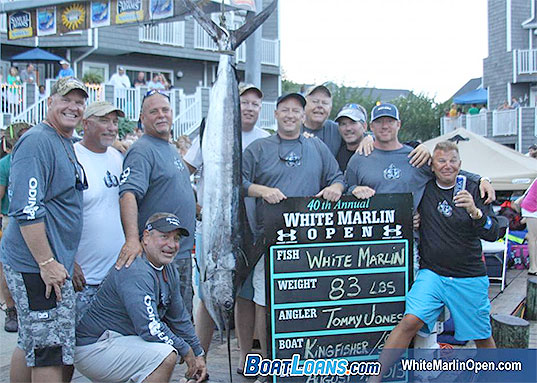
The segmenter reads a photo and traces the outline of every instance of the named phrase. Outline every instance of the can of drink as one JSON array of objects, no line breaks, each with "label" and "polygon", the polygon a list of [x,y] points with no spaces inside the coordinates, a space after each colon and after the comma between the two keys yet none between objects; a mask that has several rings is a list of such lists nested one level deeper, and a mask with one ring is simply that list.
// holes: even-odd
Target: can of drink
[{"label": "can of drink", "polygon": [[466,186],[466,180],[467,182],[466,176],[462,175],[458,175],[456,178],[456,182],[454,188],[453,197],[455,197],[461,190],[465,190]]}]

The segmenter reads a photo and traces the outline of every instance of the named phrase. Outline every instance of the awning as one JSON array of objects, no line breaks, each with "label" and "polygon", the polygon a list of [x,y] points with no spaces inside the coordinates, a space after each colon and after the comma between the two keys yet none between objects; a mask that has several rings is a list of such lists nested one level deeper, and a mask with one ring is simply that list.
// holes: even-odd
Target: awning
[{"label": "awning", "polygon": [[488,93],[487,89],[480,88],[463,94],[453,99],[454,104],[488,104]]},{"label": "awning", "polygon": [[39,48],[35,48],[16,55],[11,58],[11,61],[25,61],[29,62],[38,61],[56,61],[58,62],[65,59],[61,57]]}]

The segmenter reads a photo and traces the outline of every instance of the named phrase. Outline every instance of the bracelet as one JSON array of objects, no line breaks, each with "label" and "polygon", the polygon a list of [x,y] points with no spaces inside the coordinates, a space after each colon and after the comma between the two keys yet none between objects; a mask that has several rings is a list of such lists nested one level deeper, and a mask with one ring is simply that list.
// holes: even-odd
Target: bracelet
[{"label": "bracelet", "polygon": [[38,264],[40,267],[44,266],[54,261],[55,259],[52,257],[47,260],[39,263]]}]

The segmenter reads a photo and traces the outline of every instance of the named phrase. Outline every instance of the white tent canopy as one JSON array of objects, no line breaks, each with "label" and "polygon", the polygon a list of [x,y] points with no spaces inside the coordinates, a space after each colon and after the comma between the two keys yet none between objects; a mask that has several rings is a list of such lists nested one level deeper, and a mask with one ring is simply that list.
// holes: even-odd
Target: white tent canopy
[{"label": "white tent canopy", "polygon": [[458,146],[462,162],[462,168],[467,171],[489,177],[495,190],[524,190],[528,188],[533,180],[537,177],[537,159],[526,156],[514,150],[479,135],[473,133],[463,128],[460,128],[446,134],[427,141],[424,143],[431,152],[437,143],[446,140],[454,141]]}]

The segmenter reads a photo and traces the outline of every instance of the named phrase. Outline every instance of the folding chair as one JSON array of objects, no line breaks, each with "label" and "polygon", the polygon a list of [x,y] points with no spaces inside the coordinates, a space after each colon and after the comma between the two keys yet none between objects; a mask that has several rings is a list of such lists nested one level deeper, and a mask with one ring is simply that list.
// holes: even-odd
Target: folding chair
[{"label": "folding chair", "polygon": [[[490,242],[481,240],[482,244],[483,257],[487,270],[488,277],[491,282],[501,282],[501,293],[505,288],[505,281],[507,265],[508,246],[509,228],[506,228],[506,232],[504,237],[495,242]],[[493,269],[498,265],[500,266],[499,272]],[[487,258],[489,261],[487,264]]]}]

